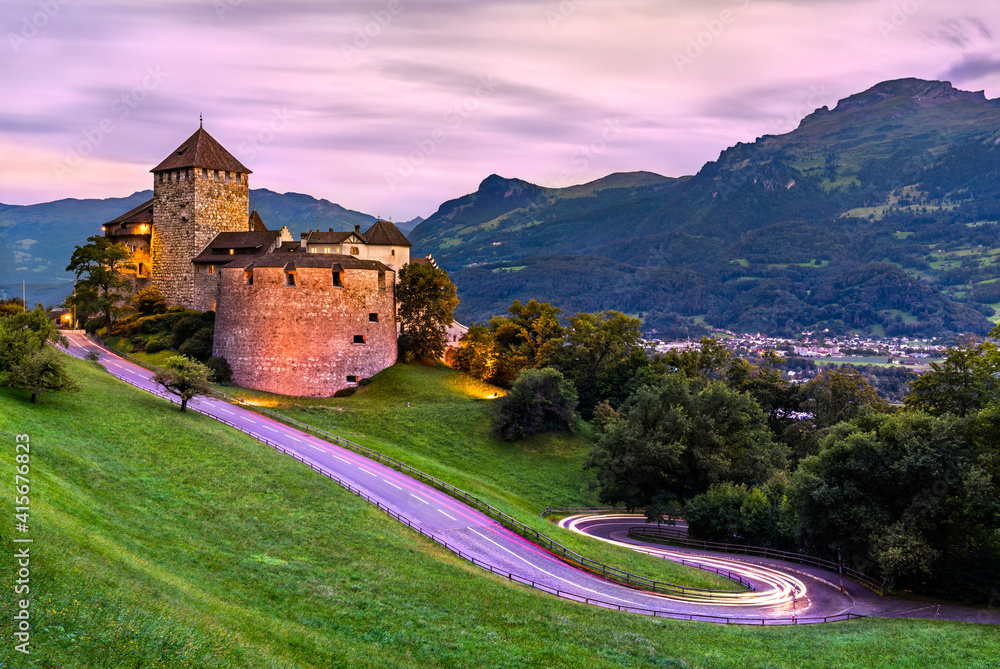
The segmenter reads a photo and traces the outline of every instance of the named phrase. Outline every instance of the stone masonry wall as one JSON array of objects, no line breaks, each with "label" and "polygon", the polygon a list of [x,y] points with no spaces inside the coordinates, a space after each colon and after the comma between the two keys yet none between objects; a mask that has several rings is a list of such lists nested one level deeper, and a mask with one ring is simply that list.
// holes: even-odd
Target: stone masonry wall
[{"label": "stone masonry wall", "polygon": [[[246,285],[245,271],[239,267],[221,269],[218,306],[215,326],[214,355],[225,357],[233,369],[233,382],[241,386],[291,396],[327,397],[352,384],[346,377],[368,378],[395,363],[397,351],[393,276],[386,277],[384,290],[378,288],[378,270],[345,270],[343,278],[344,287],[334,287],[331,268],[298,268],[295,287],[286,286],[284,268],[263,267],[255,269],[253,285]],[[364,335],[364,343],[354,343],[355,335]],[[378,314],[378,322],[369,321],[372,313]]]},{"label": "stone masonry wall", "polygon": [[216,310],[220,271],[223,263],[214,265],[214,272],[209,272],[209,264],[199,264],[194,266],[194,292],[195,296],[193,308],[198,311]]},{"label": "stone masonry wall", "polygon": [[247,230],[249,213],[248,176],[230,172],[228,182],[225,172],[193,168],[166,172],[170,180],[161,182],[159,173],[154,173],[153,231],[151,245],[153,264],[153,283],[160,287],[169,304],[202,310],[215,299],[215,282],[195,282],[195,266],[190,262],[221,232]]}]

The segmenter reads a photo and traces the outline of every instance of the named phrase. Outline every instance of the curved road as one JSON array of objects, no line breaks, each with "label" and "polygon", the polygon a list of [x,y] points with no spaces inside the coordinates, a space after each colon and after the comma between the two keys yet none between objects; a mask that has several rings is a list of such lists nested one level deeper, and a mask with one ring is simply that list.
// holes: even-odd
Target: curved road
[{"label": "curved road", "polygon": [[[682,596],[654,594],[616,584],[575,568],[505,528],[492,519],[436,489],[377,462],[242,407],[213,398],[191,399],[189,408],[236,427],[266,443],[275,444],[309,464],[325,469],[454,551],[505,574],[571,599],[650,614],[710,620],[716,616],[735,622],[742,618],[754,624],[803,622],[851,613],[866,615],[921,615],[934,618],[935,608],[905,601],[910,609],[924,606],[924,611],[907,611],[846,580],[847,592],[841,594],[834,575],[798,565],[787,565],[772,561],[715,556],[701,552],[665,548],[624,539],[624,528],[637,522],[623,517],[586,519],[577,523],[575,529],[605,540],[622,543],[665,559],[692,561],[738,573],[755,585],[753,591],[688,593]],[[153,373],[123,359],[79,333],[69,333],[68,354],[81,358],[91,351],[99,352],[101,364],[113,375],[148,392],[170,399],[151,379]],[[965,614],[955,619],[1000,622],[997,613],[981,612],[992,617],[990,621],[967,609],[952,606]]]}]

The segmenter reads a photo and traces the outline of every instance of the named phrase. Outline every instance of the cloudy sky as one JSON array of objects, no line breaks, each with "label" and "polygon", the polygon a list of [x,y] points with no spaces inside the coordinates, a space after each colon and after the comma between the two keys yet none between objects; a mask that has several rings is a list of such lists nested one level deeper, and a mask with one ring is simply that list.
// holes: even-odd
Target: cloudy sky
[{"label": "cloudy sky", "polygon": [[804,114],[885,80],[908,77],[950,80],[958,87],[1000,97],[1000,4],[990,0],[494,0],[164,0],[160,1],[6,0],[0,6],[0,157],[0,203],[27,204],[62,198],[124,196],[152,186],[149,170],[196,130],[202,112],[207,130],[253,171],[251,187],[308,193],[372,214],[402,220],[431,214],[442,201],[470,192],[491,172],[555,187],[585,182],[617,171],[649,170],[670,176],[689,175],[732,143],[792,130]]}]

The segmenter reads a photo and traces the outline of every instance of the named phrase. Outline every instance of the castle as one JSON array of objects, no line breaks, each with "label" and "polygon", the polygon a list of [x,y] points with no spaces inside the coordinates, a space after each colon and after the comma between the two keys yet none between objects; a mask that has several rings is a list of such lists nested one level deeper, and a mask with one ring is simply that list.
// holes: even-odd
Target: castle
[{"label": "castle", "polygon": [[[216,310],[214,355],[226,358],[233,371],[233,381],[241,386],[286,395],[324,397],[351,386],[395,363],[397,352],[395,288],[397,271],[410,261],[410,243],[394,224],[379,219],[364,233],[358,225],[352,232],[306,232],[295,242],[287,227],[269,231],[256,211],[249,211],[249,170],[201,127],[153,170],[153,198],[103,226],[105,236],[131,249],[137,288],[155,285],[170,304],[200,311]],[[434,262],[427,257],[413,262]]]}]

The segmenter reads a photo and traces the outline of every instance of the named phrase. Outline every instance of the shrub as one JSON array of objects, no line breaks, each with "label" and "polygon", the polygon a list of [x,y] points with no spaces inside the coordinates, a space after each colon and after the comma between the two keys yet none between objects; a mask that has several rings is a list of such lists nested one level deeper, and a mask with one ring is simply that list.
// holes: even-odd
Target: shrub
[{"label": "shrub", "polygon": [[203,327],[197,331],[183,342],[177,350],[182,355],[201,361],[207,360],[212,354],[214,333],[214,329],[210,327]]},{"label": "shrub", "polygon": [[105,326],[105,318],[102,314],[101,316],[92,316],[87,319],[84,326],[85,331],[89,334],[93,334]]},{"label": "shrub", "polygon": [[168,309],[168,305],[161,291],[156,286],[151,286],[138,291],[133,297],[133,303],[137,312],[141,315],[149,315],[166,313]]},{"label": "shrub", "polygon": [[165,342],[162,339],[159,338],[148,341],[145,347],[145,353],[152,354],[160,352],[169,348]]},{"label": "shrub", "polygon": [[147,344],[146,340],[140,336],[135,336],[130,339],[131,346],[129,351],[133,353],[145,351]]},{"label": "shrub", "polygon": [[571,429],[576,417],[577,394],[573,385],[557,370],[551,368],[521,370],[507,395],[496,402],[493,432],[505,440],[513,440],[531,436],[541,432]]},{"label": "shrub", "polygon": [[208,358],[205,364],[212,371],[213,379],[216,383],[220,383],[227,384],[231,382],[232,378],[232,369],[228,362],[224,357],[218,356],[213,356]]}]

